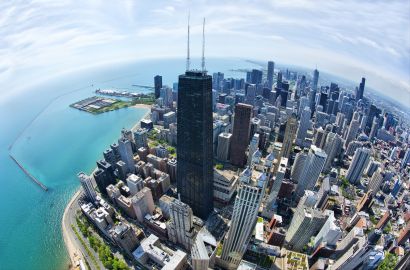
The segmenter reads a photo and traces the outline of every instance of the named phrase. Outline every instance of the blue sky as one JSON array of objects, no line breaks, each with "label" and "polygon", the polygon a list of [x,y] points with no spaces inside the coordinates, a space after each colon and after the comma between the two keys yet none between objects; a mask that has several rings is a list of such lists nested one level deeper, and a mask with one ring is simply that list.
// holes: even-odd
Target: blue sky
[{"label": "blue sky", "polygon": [[186,30],[187,12],[191,10],[192,54],[197,57],[201,54],[200,41],[202,16],[207,18],[206,34],[207,38],[206,57],[240,57],[259,60],[271,59],[277,62],[313,68],[317,65],[318,69],[358,82],[363,75],[367,78],[367,84],[405,104],[410,104],[410,0],[396,1],[313,0],[277,1],[186,1],[182,0],[166,1],[133,1],[129,0],[107,1],[64,1],[35,0],[31,1],[0,1],[0,81],[3,86],[0,99],[4,101],[20,89],[7,90],[18,80],[25,83],[20,85],[21,90],[38,80],[45,80],[51,76],[85,66],[123,60],[170,57],[184,57],[186,50]]}]

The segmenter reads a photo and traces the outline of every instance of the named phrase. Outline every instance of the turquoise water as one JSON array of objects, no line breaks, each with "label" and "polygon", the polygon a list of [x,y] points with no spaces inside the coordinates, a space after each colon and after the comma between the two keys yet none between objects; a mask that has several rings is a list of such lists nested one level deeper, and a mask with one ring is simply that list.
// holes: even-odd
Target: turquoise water
[{"label": "turquoise water", "polygon": [[[131,84],[153,85],[153,75],[162,74],[164,83],[172,86],[177,80],[177,76],[184,71],[184,59],[170,59],[124,63],[89,69],[51,79],[47,82],[34,86],[23,95],[16,95],[10,103],[0,105],[0,211],[1,215],[0,246],[0,269],[68,269],[68,259],[61,231],[61,220],[65,206],[79,186],[76,174],[80,171],[91,172],[95,166],[95,160],[102,158],[102,151],[118,138],[122,127],[130,128],[146,113],[145,109],[128,108],[97,115],[93,115],[70,108],[69,104],[92,95],[95,88],[119,87],[139,91]],[[224,71],[228,76],[243,77],[242,73],[230,71],[231,68],[255,68],[253,64],[237,59],[223,60],[212,59],[207,61],[207,66],[210,71]],[[27,178],[8,156],[8,147],[15,141],[11,152],[31,173],[49,187],[49,191],[45,192]]]}]

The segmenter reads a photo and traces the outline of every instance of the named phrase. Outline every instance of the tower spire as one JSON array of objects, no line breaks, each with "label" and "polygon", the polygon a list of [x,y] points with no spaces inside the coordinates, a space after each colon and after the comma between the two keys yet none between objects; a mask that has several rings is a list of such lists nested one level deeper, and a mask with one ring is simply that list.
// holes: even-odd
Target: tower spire
[{"label": "tower spire", "polygon": [[190,68],[190,11],[188,15],[188,19],[187,36],[187,53],[186,66],[186,70],[187,72]]},{"label": "tower spire", "polygon": [[202,39],[203,37],[202,44],[202,65],[201,63],[202,72],[205,72],[205,55],[204,57],[205,49],[205,17],[203,20],[203,35]]}]

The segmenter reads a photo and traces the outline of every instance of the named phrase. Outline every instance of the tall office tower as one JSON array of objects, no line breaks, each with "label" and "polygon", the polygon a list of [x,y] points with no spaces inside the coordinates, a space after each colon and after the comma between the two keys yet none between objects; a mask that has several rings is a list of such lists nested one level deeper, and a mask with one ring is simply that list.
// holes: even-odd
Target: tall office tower
[{"label": "tall office tower", "polygon": [[307,96],[302,96],[299,101],[298,114],[298,115],[300,118],[302,114],[304,109],[306,108],[304,107],[309,107],[309,100]]},{"label": "tall office tower", "polygon": [[367,192],[368,191],[372,190],[372,193],[375,194],[380,190],[380,187],[384,179],[384,174],[382,173],[380,168],[378,168],[373,174],[370,180],[369,181],[367,188]]},{"label": "tall office tower", "polygon": [[261,70],[253,69],[251,73],[251,82],[254,84],[261,84],[262,82],[262,76],[263,74]]},{"label": "tall office tower", "polygon": [[282,73],[280,70],[277,75],[277,82],[276,86],[279,88],[281,88],[282,84]]},{"label": "tall office tower", "polygon": [[223,161],[228,161],[229,157],[229,153],[231,140],[232,135],[233,134],[224,132],[224,133],[219,134],[218,137],[217,156],[218,160]]},{"label": "tall office tower", "polygon": [[99,190],[102,194],[107,195],[106,188],[111,184],[115,184],[115,178],[111,177],[109,172],[110,171],[99,168],[100,169],[95,170],[93,174],[94,178]]},{"label": "tall office tower", "polygon": [[325,145],[324,150],[328,156],[325,163],[324,167],[324,171],[329,171],[331,168],[332,163],[337,155],[340,153],[342,146],[342,138],[336,133],[330,132],[327,136]]},{"label": "tall office tower", "polygon": [[213,89],[214,89],[218,91],[221,90],[221,85],[224,79],[224,73],[218,72],[217,73],[213,73],[213,81],[212,79],[213,87],[212,85]]},{"label": "tall office tower", "polygon": [[325,131],[322,127],[319,127],[319,128],[315,130],[315,134],[313,140],[313,144],[319,148],[323,148],[324,144],[326,140],[327,134]]},{"label": "tall office tower", "polygon": [[290,152],[291,152],[293,143],[295,139],[297,127],[297,121],[296,114],[292,113],[292,115],[288,118],[286,126],[284,138],[283,142],[280,156],[282,157],[289,158]]},{"label": "tall office tower", "polygon": [[105,160],[113,166],[114,166],[117,161],[118,161],[113,150],[110,148],[106,149],[103,153],[104,160]]},{"label": "tall office tower", "polygon": [[126,138],[123,137],[118,140],[118,141],[120,157],[121,157],[121,160],[125,162],[127,166],[127,169],[128,173],[133,173],[135,170],[135,163],[134,163],[132,147],[131,142]]},{"label": "tall office tower", "polygon": [[162,87],[162,76],[158,75],[157,74],[154,78],[154,82],[155,96],[156,99],[160,97],[160,90]]},{"label": "tall office tower", "polygon": [[252,164],[252,157],[254,154],[258,149],[260,137],[260,134],[256,133],[253,136],[249,145],[248,157],[247,162],[248,166],[251,166]]},{"label": "tall office tower", "polygon": [[275,175],[274,180],[269,196],[267,200],[264,208],[262,214],[265,217],[271,219],[273,215],[275,212],[276,204],[276,200],[282,184],[282,182],[285,176],[288,159],[286,158],[282,158],[278,169]]},{"label": "tall office tower", "polygon": [[171,107],[172,107],[173,99],[173,97],[172,88],[171,88],[167,86],[163,86],[165,87],[161,87],[160,92],[160,97],[162,98],[164,106]]},{"label": "tall office tower", "polygon": [[311,109],[309,107],[305,107],[302,112],[299,124],[298,131],[297,129],[296,143],[297,145],[302,146],[304,143],[310,124],[311,113]]},{"label": "tall office tower", "polygon": [[321,229],[326,221],[328,217],[327,216],[329,211],[322,212],[316,209],[309,207],[298,205],[298,206],[294,214],[288,230],[285,237],[285,240],[290,250],[301,251],[304,246],[308,243],[311,237],[316,235]]},{"label": "tall office tower", "polygon": [[315,110],[315,100],[318,86],[319,72],[316,68],[313,72],[312,85],[311,89],[312,91],[311,99],[310,100],[310,107],[312,112],[316,111]]},{"label": "tall office tower", "polygon": [[268,62],[267,76],[268,88],[272,90],[273,80],[274,71],[274,67],[275,63],[272,61],[268,61]]},{"label": "tall office tower", "polygon": [[245,251],[256,220],[261,201],[264,195],[266,184],[266,174],[263,172],[252,171],[251,169],[247,168],[242,174],[239,181],[238,192],[234,204],[230,228],[226,236],[222,250],[221,258],[226,264],[225,268],[232,269],[237,269],[240,262]]},{"label": "tall office tower", "polygon": [[350,124],[345,140],[345,142],[344,147],[347,148],[348,144],[353,140],[355,139],[358,133],[360,125],[360,123],[358,120],[354,119],[353,119]]},{"label": "tall office tower", "polygon": [[213,209],[213,131],[212,106],[211,102],[212,96],[212,78],[204,72],[198,71],[187,71],[184,75],[179,76],[177,128],[177,189],[181,196],[181,200],[191,207],[196,216],[205,219]]},{"label": "tall office tower", "polygon": [[362,77],[361,82],[359,85],[358,89],[357,87],[356,97],[356,101],[361,100],[359,99],[363,99],[365,84],[365,79],[366,78]]},{"label": "tall office tower", "polygon": [[192,246],[191,251],[191,256],[192,266],[193,270],[203,270],[214,269],[215,258],[216,254],[217,243],[216,240],[208,230],[204,226],[198,233]]},{"label": "tall office tower", "polygon": [[94,189],[92,182],[92,178],[84,173],[85,172],[81,172],[76,176],[78,177],[83,188],[85,194],[87,198],[90,202],[95,203],[97,195]]},{"label": "tall office tower", "polygon": [[368,116],[364,115],[363,116],[360,123],[360,129],[363,133],[365,130],[367,121],[367,117]]},{"label": "tall office tower", "polygon": [[147,141],[148,139],[148,130],[145,128],[138,128],[134,133],[134,139],[136,146],[137,150],[138,149],[141,147],[147,147],[148,145]]},{"label": "tall office tower", "polygon": [[406,151],[402,160],[401,164],[401,168],[403,168],[407,166],[410,162],[410,146]]},{"label": "tall office tower", "polygon": [[130,174],[127,178],[126,180],[130,193],[132,196],[136,194],[141,190],[144,188],[144,181],[141,177],[134,174]]},{"label": "tall office tower", "polygon": [[319,245],[319,244],[323,243],[328,246],[335,247],[337,242],[343,234],[342,230],[340,228],[336,223],[336,220],[334,216],[334,212],[329,210],[327,210],[327,214],[328,218],[319,232],[316,236],[314,240],[314,249],[316,249]]},{"label": "tall office tower", "polygon": [[384,256],[383,246],[377,245],[377,242],[380,238],[382,233],[378,230],[372,231],[367,238],[366,235],[356,235],[352,240],[356,241],[352,244],[343,252],[341,257],[335,261],[331,267],[331,269],[339,270],[358,269],[376,269],[379,264],[383,260]]},{"label": "tall office tower", "polygon": [[377,118],[375,117],[374,117],[369,135],[369,140],[373,141],[373,138],[377,136],[378,125],[379,123]]},{"label": "tall office tower", "polygon": [[315,185],[321,173],[328,155],[322,149],[315,147],[317,146],[312,145],[310,149],[307,157],[304,163],[304,167],[299,178],[299,181],[296,188],[295,195],[300,198],[304,193],[305,190],[311,190]]},{"label": "tall office tower", "polygon": [[186,250],[190,250],[194,236],[193,217],[192,209],[188,205],[184,203],[179,200],[173,200],[170,204],[170,221],[167,228],[168,230],[168,236],[170,240],[175,243],[181,244]]},{"label": "tall office tower", "polygon": [[133,210],[138,221],[142,223],[144,222],[144,218],[147,214],[151,215],[154,213],[155,207],[155,206],[152,194],[151,189],[147,187],[144,187],[136,193],[135,194],[131,199],[132,205]]},{"label": "tall office tower", "polygon": [[291,177],[293,181],[293,182],[298,183],[300,179],[300,176],[303,170],[304,166],[306,160],[308,155],[307,154],[305,151],[301,151],[296,155],[294,163],[292,167],[291,173]]},{"label": "tall office tower", "polygon": [[363,147],[364,148],[358,148],[355,152],[352,162],[349,167],[346,177],[349,182],[353,184],[356,184],[360,179],[362,175],[364,170],[368,164],[370,158],[371,152],[371,150]]},{"label": "tall office tower", "polygon": [[374,118],[379,118],[380,114],[382,113],[381,109],[377,108],[373,103],[372,105],[370,105],[369,111],[367,115],[368,116],[367,121],[366,128],[367,128],[366,132],[368,132],[370,129],[372,125],[372,122]]},{"label": "tall office tower", "polygon": [[238,103],[235,107],[235,111],[233,129],[231,141],[230,152],[230,160],[232,164],[239,167],[243,167],[246,163],[246,156],[245,152],[249,143],[250,129],[250,121],[252,113],[253,106],[241,103]]},{"label": "tall office tower", "polygon": [[250,105],[254,105],[255,101],[256,93],[256,85],[254,84],[249,84],[247,88],[246,89],[246,93],[245,102]]}]

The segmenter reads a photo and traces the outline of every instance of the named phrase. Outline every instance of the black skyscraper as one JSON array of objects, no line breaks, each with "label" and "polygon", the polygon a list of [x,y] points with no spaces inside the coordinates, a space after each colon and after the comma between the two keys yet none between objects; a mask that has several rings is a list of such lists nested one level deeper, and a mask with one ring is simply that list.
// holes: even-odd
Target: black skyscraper
[{"label": "black skyscraper", "polygon": [[177,188],[183,202],[188,204],[192,209],[194,214],[201,218],[206,219],[213,208],[213,130],[212,107],[212,77],[201,71],[188,71],[183,75],[179,76],[177,124]]},{"label": "black skyscraper", "polygon": [[160,97],[160,90],[162,87],[162,76],[158,75],[157,74],[154,78],[155,97],[156,99]]},{"label": "black skyscraper", "polygon": [[269,61],[268,63],[267,76],[268,87],[271,91],[273,83],[274,67],[274,63],[273,61]]},{"label": "black skyscraper", "polygon": [[357,100],[363,99],[365,84],[365,78],[363,77],[360,84],[359,83],[359,88],[357,88],[356,97],[356,101],[359,101]]}]

